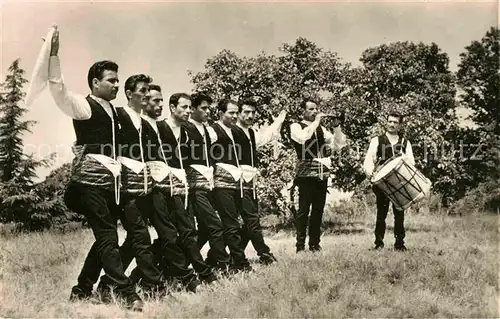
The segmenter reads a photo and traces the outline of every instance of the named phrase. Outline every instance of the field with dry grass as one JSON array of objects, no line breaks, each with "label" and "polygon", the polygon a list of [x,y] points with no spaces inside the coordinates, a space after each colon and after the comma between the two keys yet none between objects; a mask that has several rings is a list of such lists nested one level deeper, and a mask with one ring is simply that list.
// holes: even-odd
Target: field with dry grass
[{"label": "field with dry grass", "polygon": [[[3,236],[0,252],[0,317],[7,317],[171,317],[208,318],[277,317],[287,318],[296,317],[416,317],[499,317],[498,250],[498,215],[474,215],[458,218],[434,216],[429,214],[408,215],[406,219],[408,251],[403,253],[392,250],[392,215],[388,216],[388,230],[386,234],[386,247],[381,251],[371,251],[374,225],[373,215],[344,224],[331,225],[330,232],[323,237],[321,253],[309,253],[295,254],[292,233],[282,232],[267,235],[267,241],[280,262],[271,266],[255,265],[255,272],[222,280],[212,286],[200,288],[199,293],[173,293],[161,300],[147,300],[143,313],[132,313],[116,305],[93,304],[89,302],[73,303],[68,302],[69,293],[92,241],[90,230],[79,230],[64,234],[49,233]],[[257,261],[253,249],[250,245],[247,251],[252,260]]]}]

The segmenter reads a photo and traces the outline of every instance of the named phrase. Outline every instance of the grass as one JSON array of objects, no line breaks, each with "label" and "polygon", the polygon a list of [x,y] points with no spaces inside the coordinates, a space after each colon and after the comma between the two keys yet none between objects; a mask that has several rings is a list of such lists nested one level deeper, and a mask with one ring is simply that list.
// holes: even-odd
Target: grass
[{"label": "grass", "polygon": [[[348,224],[331,223],[330,232],[323,237],[321,253],[309,253],[295,254],[294,241],[291,233],[279,232],[265,237],[280,262],[268,267],[256,265],[254,273],[221,280],[215,285],[201,288],[197,294],[175,293],[161,300],[148,300],[143,313],[129,312],[115,304],[109,305],[93,304],[88,302],[72,303],[67,301],[71,287],[75,282],[86,253],[93,240],[90,230],[80,230],[66,234],[44,233],[4,237],[0,251],[0,317],[97,317],[148,318],[152,317],[227,318],[256,317],[308,318],[317,317],[412,317],[417,318],[440,317],[499,317],[498,252],[498,217],[494,215],[473,215],[457,218],[417,214],[406,217],[408,251],[404,253],[393,251],[392,215],[389,214],[385,248],[381,251],[372,251],[374,221],[372,217],[356,218]],[[257,260],[253,248],[249,246],[247,251],[252,260]]]}]

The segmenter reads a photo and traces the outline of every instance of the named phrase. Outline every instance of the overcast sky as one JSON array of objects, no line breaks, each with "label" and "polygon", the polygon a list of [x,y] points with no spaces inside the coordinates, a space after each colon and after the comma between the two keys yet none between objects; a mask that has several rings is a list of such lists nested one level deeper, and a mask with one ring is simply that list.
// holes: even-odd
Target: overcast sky
[{"label": "overcast sky", "polygon": [[[444,2],[417,1],[343,2],[316,3],[220,2],[181,3],[177,2],[142,2],[128,3],[88,1],[70,2],[4,2],[1,8],[1,79],[5,80],[5,72],[14,59],[21,58],[21,65],[26,71],[29,79],[44,37],[52,23],[58,23],[60,31],[60,54],[65,81],[74,92],[88,94],[86,77],[89,66],[97,60],[108,59],[116,61],[120,67],[119,74],[122,85],[127,77],[136,73],[147,73],[162,86],[167,95],[180,91],[192,91],[186,70],[201,71],[206,60],[223,49],[229,49],[241,55],[254,55],[262,50],[268,53],[276,53],[282,43],[290,43],[300,36],[308,38],[323,48],[337,52],[344,61],[357,63],[362,51],[369,47],[396,41],[436,42],[449,56],[451,69],[455,71],[462,49],[473,40],[479,40],[490,27],[498,24],[498,6],[496,1]],[[71,119],[58,110],[47,90],[33,104],[27,117],[39,122],[25,139],[25,144],[42,156],[57,150],[60,155],[57,166],[71,160],[70,146],[75,140]],[[122,105],[126,101],[122,89],[113,104]],[[42,178],[50,169],[39,171]]]}]

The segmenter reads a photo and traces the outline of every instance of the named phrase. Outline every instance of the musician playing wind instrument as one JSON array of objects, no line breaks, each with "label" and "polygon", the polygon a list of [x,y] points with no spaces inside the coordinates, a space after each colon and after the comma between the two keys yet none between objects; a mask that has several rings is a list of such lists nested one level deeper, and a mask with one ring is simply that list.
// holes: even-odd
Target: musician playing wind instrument
[{"label": "musician playing wind instrument", "polygon": [[330,175],[331,163],[331,152],[342,148],[345,144],[345,136],[341,130],[340,125],[335,128],[333,134],[329,132],[326,128],[320,125],[321,120],[324,114],[320,113],[315,102],[311,100],[305,100],[300,104],[303,111],[303,121],[290,125],[291,136],[298,159],[294,184],[298,185],[299,197],[299,208],[295,219],[296,235],[296,253],[305,250],[306,231],[309,217],[309,248],[311,252],[320,251],[321,223],[326,199],[327,187],[327,180]]}]

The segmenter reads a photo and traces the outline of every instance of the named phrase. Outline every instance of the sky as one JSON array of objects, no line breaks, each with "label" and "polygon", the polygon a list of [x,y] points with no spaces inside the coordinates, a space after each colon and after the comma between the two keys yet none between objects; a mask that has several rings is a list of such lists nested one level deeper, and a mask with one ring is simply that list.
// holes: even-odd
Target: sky
[{"label": "sky", "polygon": [[[406,1],[392,2],[388,1],[274,2],[265,1],[241,2],[218,1],[189,3],[157,1],[128,2],[72,1],[64,2],[46,1],[14,2],[0,0],[1,45],[0,56],[0,75],[3,82],[10,64],[17,58],[21,58],[21,67],[26,70],[26,78],[30,79],[37,55],[50,26],[56,23],[60,31],[60,56],[65,83],[73,91],[84,95],[88,94],[86,75],[91,64],[98,60],[113,60],[119,64],[119,74],[122,86],[128,76],[139,73],[149,74],[155,82],[161,85],[167,97],[174,92],[191,92],[192,86],[187,71],[202,71],[206,60],[226,48],[241,55],[251,56],[263,51],[269,54],[278,53],[278,48],[284,43],[292,43],[299,37],[305,37],[325,49],[336,52],[345,62],[358,63],[362,52],[367,48],[396,41],[434,42],[450,56],[450,69],[455,70],[460,60],[459,55],[471,41],[480,39],[490,27],[498,25],[499,11],[497,1]],[[43,178],[54,168],[72,160],[71,145],[75,139],[71,120],[59,110],[46,89],[29,108],[26,119],[39,121],[24,138],[25,150],[40,158],[56,151],[58,155],[53,167],[39,170],[39,177]],[[122,87],[113,105],[120,106],[127,102]]]}]

